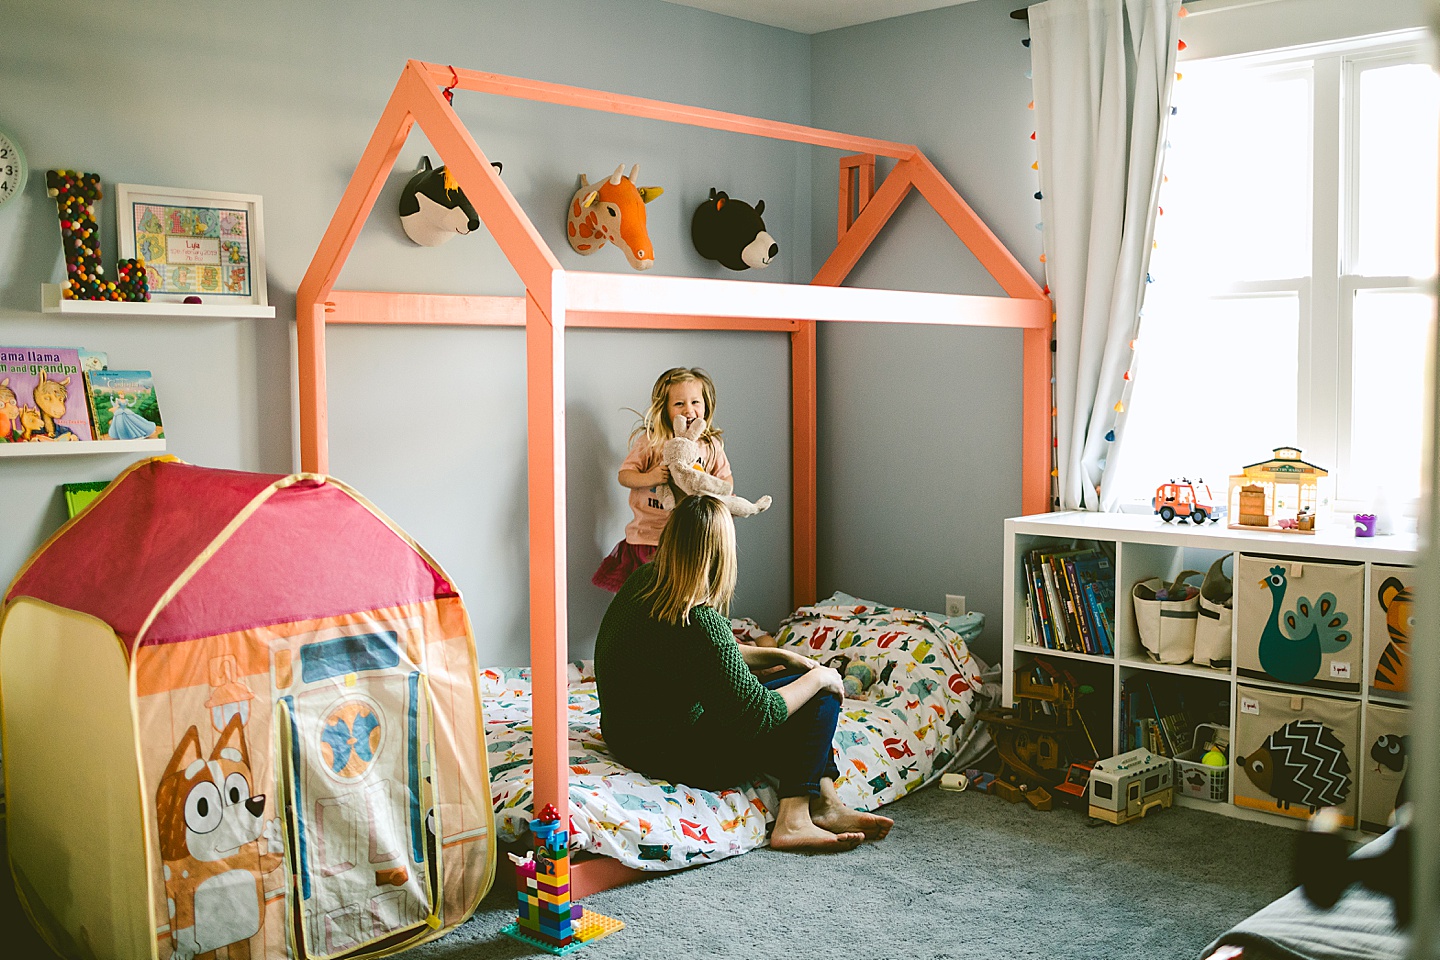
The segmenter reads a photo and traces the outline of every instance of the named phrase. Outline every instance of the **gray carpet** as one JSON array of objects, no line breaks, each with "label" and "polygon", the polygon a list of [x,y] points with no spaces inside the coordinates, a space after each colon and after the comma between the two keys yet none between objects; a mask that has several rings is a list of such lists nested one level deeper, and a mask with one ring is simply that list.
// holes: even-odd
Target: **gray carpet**
[{"label": "gray carpet", "polygon": [[[1069,809],[1042,813],[975,792],[950,793],[931,788],[889,806],[897,826],[887,840],[841,855],[809,856],[761,850],[720,863],[675,873],[594,895],[585,905],[626,922],[626,928],[579,951],[584,960],[673,960],[683,957],[816,960],[1189,960],[1222,931],[1287,890],[1293,830],[1187,809],[1173,808],[1123,826],[1097,825]],[[467,960],[547,956],[498,933],[514,916],[513,896],[498,882],[473,919],[444,938],[401,955],[410,960]],[[7,869],[0,895],[0,923],[8,956],[49,957],[16,911]]]},{"label": "gray carpet", "polygon": [[[1070,809],[1042,813],[977,793],[949,793],[930,788],[890,806],[897,827],[885,841],[844,854],[812,857],[761,849],[741,857],[594,895],[585,904],[625,922],[628,927],[580,951],[591,960],[670,960],[683,957],[854,960],[1160,960],[1192,958],[1218,934],[1288,889],[1293,830],[1178,807],[1123,826],[1097,825]],[[405,955],[420,960],[521,957],[539,954],[498,934],[514,913],[498,884],[475,918],[447,937]]]}]

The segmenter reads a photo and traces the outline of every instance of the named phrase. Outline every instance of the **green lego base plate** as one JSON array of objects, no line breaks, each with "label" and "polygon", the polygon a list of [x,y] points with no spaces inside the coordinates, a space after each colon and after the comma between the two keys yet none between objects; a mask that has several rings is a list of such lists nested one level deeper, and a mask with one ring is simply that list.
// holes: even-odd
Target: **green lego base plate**
[{"label": "green lego base plate", "polygon": [[531,936],[518,922],[513,922],[501,929],[504,934],[558,956],[567,955],[624,927],[624,922],[586,910],[585,916],[576,924],[577,939],[564,946],[556,946]]},{"label": "green lego base plate", "polygon": [[586,945],[585,941],[576,940],[565,946],[557,946],[545,942],[529,935],[516,923],[512,922],[503,928],[501,932],[513,938],[558,956],[568,955],[582,948]]}]

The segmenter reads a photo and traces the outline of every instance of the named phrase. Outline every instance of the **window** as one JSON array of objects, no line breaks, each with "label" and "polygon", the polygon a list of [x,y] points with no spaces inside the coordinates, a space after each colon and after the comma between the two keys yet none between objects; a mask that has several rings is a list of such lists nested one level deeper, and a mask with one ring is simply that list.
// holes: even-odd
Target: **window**
[{"label": "window", "polygon": [[1433,323],[1440,84],[1415,37],[1182,64],[1183,79],[1175,84],[1160,208],[1122,445],[1107,479],[1123,501],[1150,500],[1158,483],[1175,476],[1204,477],[1219,494],[1227,477],[1284,445],[1300,446],[1305,460],[1330,470],[1328,496],[1342,511],[1372,503],[1381,492],[1397,503],[1417,498],[1421,487],[1426,365]]}]

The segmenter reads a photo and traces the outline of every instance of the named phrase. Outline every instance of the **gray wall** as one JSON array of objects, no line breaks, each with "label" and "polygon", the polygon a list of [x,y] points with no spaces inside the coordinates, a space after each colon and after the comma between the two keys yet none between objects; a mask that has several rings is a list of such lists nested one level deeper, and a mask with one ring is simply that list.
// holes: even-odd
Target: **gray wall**
[{"label": "gray wall", "polygon": [[[809,38],[652,0],[490,2],[202,3],[161,0],[125,5],[64,1],[5,3],[0,120],[27,152],[33,174],[23,196],[0,210],[0,343],[79,346],[108,351],[112,367],[152,369],[166,422],[169,452],[196,464],[283,473],[295,465],[293,319],[295,290],[407,57],[805,123],[810,115]],[[337,328],[329,336],[331,472],[356,486],[431,551],[457,580],[472,610],[482,662],[527,662],[522,335],[512,330]],[[622,533],[629,512],[615,476],[634,417],[624,407],[644,408],[655,375],[672,365],[704,365],[719,381],[719,414],[742,493],[776,495],[778,507],[741,525],[742,573],[738,609],[772,626],[790,607],[788,353],[783,335],[578,332],[568,336],[570,587],[573,656],[587,655],[609,595],[590,585],[588,575]],[[661,272],[716,277],[729,272],[695,254],[689,239],[689,216],[711,185],[766,202],[770,228],[785,248],[781,260],[754,280],[809,279],[810,156],[807,148],[461,92],[454,106],[484,151],[505,163],[504,179],[568,268],[629,272],[614,249],[581,259],[563,242],[563,210],[582,170],[592,177],[640,161],[642,182],[667,188],[648,210]],[[44,194],[44,170],[56,167],[94,171],[105,181],[103,257],[115,261],[113,186],[116,181],[263,194],[270,302],[278,308],[275,321],[62,318],[38,313],[39,285],[62,275],[54,204]],[[440,248],[417,248],[402,233],[395,212],[400,188],[429,145],[413,133],[340,280],[339,288],[517,294],[522,288],[488,235],[459,238]],[[6,523],[0,542],[0,577],[6,581],[65,517],[59,483],[112,478],[131,458],[94,455],[0,459],[0,498]]]},{"label": "gray wall", "polygon": [[[0,212],[0,342],[107,350],[113,367],[153,369],[173,454],[196,464],[284,473],[295,466],[293,293],[407,57],[605,89],[919,144],[1028,267],[1039,257],[1023,27],[1008,18],[1010,4],[988,1],[810,37],[649,0],[315,4],[146,1],[117,18],[107,4],[71,2],[10,4],[0,86],[10,92],[0,123],[21,141],[33,170],[25,195]],[[858,324],[822,330],[820,586],[931,609],[954,591],[992,618],[982,653],[998,653],[1001,518],[1018,512],[1018,333]],[[527,660],[522,336],[517,330],[342,328],[329,331],[331,472],[360,489],[433,553],[459,583],[473,612],[483,662],[516,664]],[[742,572],[736,611],[772,627],[790,607],[788,353],[783,335],[575,332],[567,338],[569,533],[572,656],[587,656],[608,596],[587,582],[595,564],[620,536],[629,513],[614,477],[634,415],[659,370],[683,363],[707,366],[720,386],[719,416],[743,494],[776,496],[771,512],[740,524]],[[784,249],[779,263],[744,279],[805,282],[833,244],[836,152],[460,92],[454,107],[567,268],[628,272],[615,250],[582,259],[564,244],[562,210],[581,170],[592,177],[640,160],[643,181],[667,188],[649,209],[660,274],[734,276],[691,249],[689,215],[711,185],[767,204],[768,224]],[[37,312],[39,284],[62,274],[54,206],[43,194],[43,171],[54,166],[95,171],[105,180],[263,194],[272,321],[61,318]],[[342,289],[518,294],[522,287],[487,234],[422,249],[406,240],[393,213],[400,188],[429,144],[415,131],[337,285]],[[923,202],[911,199],[851,278],[854,285],[981,293],[999,290]],[[109,455],[0,459],[0,495],[8,525],[0,546],[0,576],[7,578],[65,517],[59,483],[113,477],[129,458]],[[102,206],[104,259],[117,257],[110,198]]]},{"label": "gray wall", "polygon": [[[821,397],[820,586],[923,609],[940,609],[945,593],[960,593],[989,619],[978,653],[998,660],[1003,519],[1020,513],[1020,333],[985,329],[866,324],[825,326],[820,334]],[[918,145],[1028,270],[1038,279],[1041,253],[1034,162],[1026,25],[1008,17],[1014,0],[980,1],[822,34],[813,39],[814,124]],[[851,276],[850,285],[998,295],[1002,291],[924,200],[912,194]],[[834,247],[835,228],[834,167],[817,157],[813,201],[816,264]]]}]

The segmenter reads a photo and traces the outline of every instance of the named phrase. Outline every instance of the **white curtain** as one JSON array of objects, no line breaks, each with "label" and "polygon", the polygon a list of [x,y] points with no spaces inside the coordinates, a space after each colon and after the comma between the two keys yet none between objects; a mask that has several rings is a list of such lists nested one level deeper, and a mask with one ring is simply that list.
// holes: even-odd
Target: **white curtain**
[{"label": "white curtain", "polygon": [[1124,397],[1153,236],[1177,46],[1180,0],[1047,0],[1028,9],[1047,278],[1056,307],[1055,388],[1058,488],[1061,509],[1113,510],[1117,500],[1102,484],[1106,464],[1123,438],[1123,419],[1114,408]]}]

